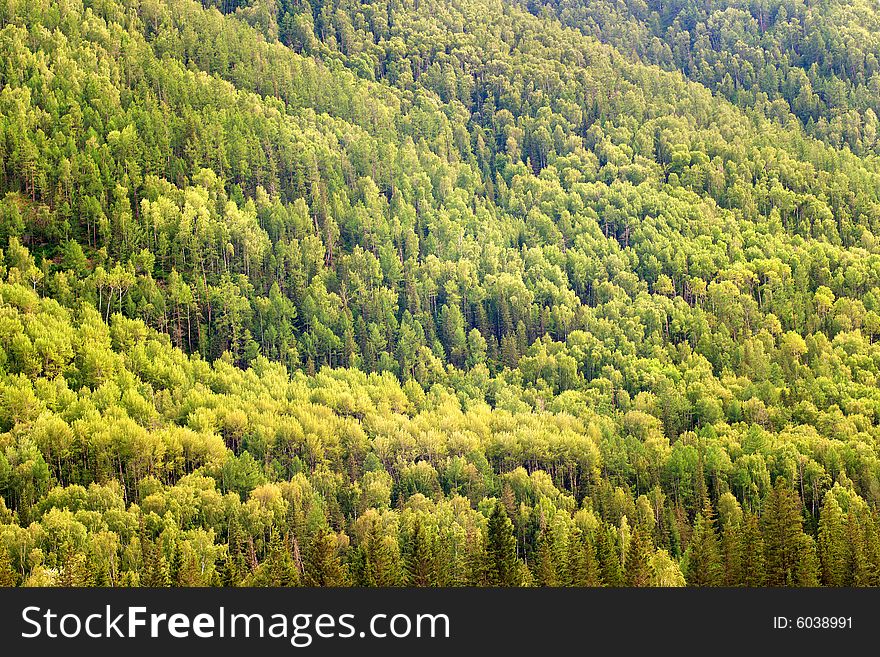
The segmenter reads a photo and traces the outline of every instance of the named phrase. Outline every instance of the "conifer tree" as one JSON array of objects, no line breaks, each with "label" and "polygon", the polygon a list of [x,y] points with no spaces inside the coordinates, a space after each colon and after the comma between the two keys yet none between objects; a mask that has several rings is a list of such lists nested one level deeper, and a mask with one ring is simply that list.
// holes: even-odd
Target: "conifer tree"
[{"label": "conifer tree", "polygon": [[554,587],[560,585],[559,575],[555,558],[554,534],[552,528],[545,524],[541,530],[538,537],[535,557],[535,561],[532,571],[536,585],[544,587]]},{"label": "conifer tree", "polygon": [[578,528],[574,527],[571,532],[569,539],[566,569],[567,576],[564,582],[565,586],[582,587],[596,587],[601,585],[601,578],[598,559],[593,541]]},{"label": "conifer tree", "polygon": [[761,518],[762,531],[765,543],[764,550],[766,566],[767,584],[771,586],[814,586],[818,580],[818,568],[813,540],[802,531],[803,521],[800,499],[789,487],[785,479],[779,476],[767,497]]},{"label": "conifer tree", "polygon": [[501,502],[496,502],[488,522],[486,555],[487,561],[487,585],[499,587],[508,586],[518,586],[520,582],[520,572],[519,561],[516,554],[516,541],[512,524]]},{"label": "conifer tree", "polygon": [[613,535],[611,528],[601,527],[597,529],[596,546],[597,556],[600,566],[601,579],[605,586],[615,587],[624,586],[625,580],[616,539]]},{"label": "conifer tree", "polygon": [[642,529],[637,528],[633,533],[627,549],[627,554],[624,568],[626,585],[630,587],[645,587],[650,585],[653,573],[651,566],[651,557],[653,553],[653,546],[649,538]]},{"label": "conifer tree", "polygon": [[436,567],[432,546],[420,519],[416,519],[406,553],[405,565],[406,569],[406,578],[408,586],[423,587],[436,586],[435,566]]},{"label": "conifer tree", "polygon": [[489,561],[484,538],[480,532],[472,531],[468,533],[465,542],[465,583],[469,586],[484,586],[488,585],[489,577]]},{"label": "conifer tree", "polygon": [[845,586],[852,578],[852,563],[850,552],[851,547],[847,539],[849,524],[846,520],[835,495],[831,490],[825,494],[820,513],[817,547],[821,571],[821,583],[825,586]]},{"label": "conifer tree", "polygon": [[871,586],[873,572],[868,557],[868,546],[865,529],[862,525],[859,513],[855,509],[850,508],[845,520],[843,531],[845,538],[845,544],[840,551],[841,561],[839,568],[841,572],[840,583],[835,583],[836,586]]},{"label": "conifer tree", "polygon": [[235,587],[239,585],[241,576],[234,559],[227,551],[219,560],[218,565],[215,570],[217,574],[221,586],[226,587]]},{"label": "conifer tree", "polygon": [[697,514],[695,519],[694,528],[685,557],[687,565],[684,573],[689,586],[701,587],[720,586],[723,582],[723,569],[718,538],[715,527],[715,520],[714,511],[710,502],[706,499],[702,512]]},{"label": "conifer tree", "polygon": [[864,586],[880,587],[880,536],[878,536],[878,527],[875,517],[866,506],[861,506],[858,510],[862,531],[862,535],[864,544],[865,562]]},{"label": "conifer tree", "polygon": [[364,585],[369,586],[387,587],[400,586],[403,582],[403,575],[401,569],[399,549],[396,540],[382,532],[379,521],[377,520],[372,523],[364,545],[361,546],[363,556],[362,561],[362,577]]},{"label": "conifer tree", "polygon": [[764,586],[766,579],[764,540],[760,529],[758,517],[747,510],[743,518],[739,549],[740,576],[736,584],[747,587],[757,587]]},{"label": "conifer tree", "polygon": [[345,569],[338,555],[336,535],[322,527],[314,537],[308,551],[305,566],[305,584],[309,586],[332,587],[346,586],[348,579]]},{"label": "conifer tree", "polygon": [[298,586],[300,582],[299,573],[286,541],[277,530],[273,529],[269,541],[266,558],[258,567],[251,580],[252,585],[263,586],[288,587]]}]

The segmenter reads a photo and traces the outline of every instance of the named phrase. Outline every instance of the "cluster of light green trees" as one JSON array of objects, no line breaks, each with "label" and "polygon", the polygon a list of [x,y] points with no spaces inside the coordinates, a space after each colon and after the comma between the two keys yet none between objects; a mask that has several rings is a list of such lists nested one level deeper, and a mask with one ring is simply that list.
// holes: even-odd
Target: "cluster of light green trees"
[{"label": "cluster of light green trees", "polygon": [[[880,170],[870,133],[873,41],[848,51],[856,15],[867,26],[879,12],[863,5],[849,13],[833,2],[795,8],[736,5],[569,3],[524,6],[499,0],[337,2],[144,0],[6,1],[0,8],[0,581],[6,584],[187,585],[865,585],[880,584],[880,347]],[[807,74],[823,100],[804,113],[782,80]],[[701,31],[743,44],[741,56],[713,60]],[[859,116],[858,137],[835,130],[846,111]],[[715,24],[720,17],[749,26],[738,38]],[[784,36],[791,20],[811,25],[801,40]],[[817,64],[803,47],[826,34]],[[837,101],[827,96],[836,79],[847,89]]]}]

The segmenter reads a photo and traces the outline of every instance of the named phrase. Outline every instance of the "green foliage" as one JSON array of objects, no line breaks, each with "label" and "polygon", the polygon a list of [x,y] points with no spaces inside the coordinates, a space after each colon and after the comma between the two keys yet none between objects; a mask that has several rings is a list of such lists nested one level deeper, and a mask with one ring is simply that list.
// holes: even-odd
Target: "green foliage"
[{"label": "green foliage", "polygon": [[490,515],[487,530],[486,550],[487,562],[487,585],[497,587],[520,585],[520,572],[516,541],[513,531],[513,526],[502,503],[496,502]]},{"label": "green foliage", "polygon": [[877,136],[880,13],[866,2],[620,2],[469,0],[403,2],[109,0],[65,6],[9,4],[0,25],[0,396],[0,586],[231,586],[625,586],[864,586],[880,584],[880,171]]}]

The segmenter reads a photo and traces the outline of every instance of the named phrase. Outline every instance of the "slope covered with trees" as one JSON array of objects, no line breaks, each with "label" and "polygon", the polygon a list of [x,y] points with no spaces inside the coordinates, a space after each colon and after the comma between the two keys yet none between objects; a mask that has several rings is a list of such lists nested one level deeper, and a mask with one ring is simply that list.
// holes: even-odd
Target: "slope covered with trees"
[{"label": "slope covered with trees", "polygon": [[669,70],[677,70],[744,107],[755,107],[780,121],[792,114],[802,122],[807,133],[836,146],[867,154],[878,152],[878,116],[880,112],[880,19],[875,5],[866,0],[742,0],[682,1],[540,0],[523,4],[536,14],[549,10],[566,23],[641,59]]},{"label": "slope covered with trees", "polygon": [[[599,12],[601,4],[542,7],[489,0],[386,2],[195,2],[188,0],[43,1],[0,5],[0,497],[0,582],[11,585],[815,585],[880,584],[880,395],[876,383],[880,361],[880,167],[862,128],[858,145],[815,132],[837,116],[829,105],[806,118],[782,95],[734,95],[671,58],[653,60],[634,40],[644,32],[625,27],[637,18],[660,35],[697,10],[667,8],[661,18],[620,5],[602,15],[596,40],[579,11]],[[853,72],[846,107],[868,117]],[[820,5],[809,11],[838,26],[838,9]],[[738,62],[712,63],[736,77]],[[762,27],[762,38],[797,47]],[[792,60],[784,75],[810,68]]]}]

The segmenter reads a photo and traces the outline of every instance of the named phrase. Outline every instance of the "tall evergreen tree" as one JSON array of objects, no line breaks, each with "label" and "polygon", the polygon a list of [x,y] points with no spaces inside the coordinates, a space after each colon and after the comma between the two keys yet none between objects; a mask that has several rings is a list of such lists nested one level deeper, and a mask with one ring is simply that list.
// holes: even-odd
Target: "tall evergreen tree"
[{"label": "tall evergreen tree", "polygon": [[595,547],[590,537],[582,532],[578,527],[574,527],[569,538],[566,568],[566,578],[564,582],[565,586],[582,587],[596,587],[601,585],[601,578],[600,569]]},{"label": "tall evergreen tree", "polygon": [[625,582],[628,587],[645,587],[650,585],[653,573],[651,566],[651,559],[654,550],[650,539],[642,529],[637,528],[633,533],[627,549],[627,554],[625,562]]},{"label": "tall evergreen tree", "polygon": [[368,586],[389,587],[400,586],[403,582],[403,577],[398,544],[392,537],[384,534],[381,529],[379,521],[377,520],[372,523],[364,545],[361,546],[363,557],[362,564],[362,577],[363,585]]},{"label": "tall evergreen tree", "polygon": [[715,519],[714,510],[710,502],[706,499],[702,512],[696,515],[694,528],[685,557],[687,564],[684,574],[688,585],[697,587],[720,586],[723,582],[723,567],[718,538],[715,526]]},{"label": "tall evergreen tree", "polygon": [[764,550],[766,566],[767,584],[771,586],[815,586],[818,581],[818,567],[813,540],[803,532],[803,521],[800,498],[790,489],[786,480],[780,476],[766,498],[761,519],[762,531],[765,543]]},{"label": "tall evergreen tree", "polygon": [[743,524],[739,549],[739,559],[741,574],[737,584],[746,587],[757,587],[764,586],[766,581],[766,573],[764,540],[760,529],[758,517],[747,510],[743,518]]},{"label": "tall evergreen tree", "polygon": [[817,547],[821,571],[821,583],[825,586],[845,586],[852,578],[852,564],[850,558],[850,546],[847,539],[848,527],[842,510],[833,492],[829,490],[825,495],[820,512]]},{"label": "tall evergreen tree", "polygon": [[596,546],[597,556],[600,566],[601,578],[604,585],[612,587],[624,586],[625,580],[618,547],[617,542],[610,528],[606,528],[601,527],[597,530],[596,541]]},{"label": "tall evergreen tree", "polygon": [[431,543],[420,519],[414,522],[412,534],[406,552],[405,564],[406,570],[406,582],[409,586],[422,587],[436,586],[437,579],[435,574],[436,564]]},{"label": "tall evergreen tree", "polygon": [[515,586],[520,585],[520,563],[516,553],[516,542],[513,526],[501,501],[496,503],[488,521],[486,548],[487,568],[487,585],[496,587]]},{"label": "tall evergreen tree", "polygon": [[337,587],[348,585],[348,578],[345,569],[338,555],[336,535],[325,528],[321,528],[312,539],[305,563],[305,576],[304,581],[306,586]]},{"label": "tall evergreen tree", "polygon": [[[557,562],[554,532],[550,526],[545,524],[538,536],[536,552],[532,571],[536,584],[543,587],[554,587],[560,585],[560,578],[559,569],[565,565]],[[566,575],[563,570],[562,577]]]}]

